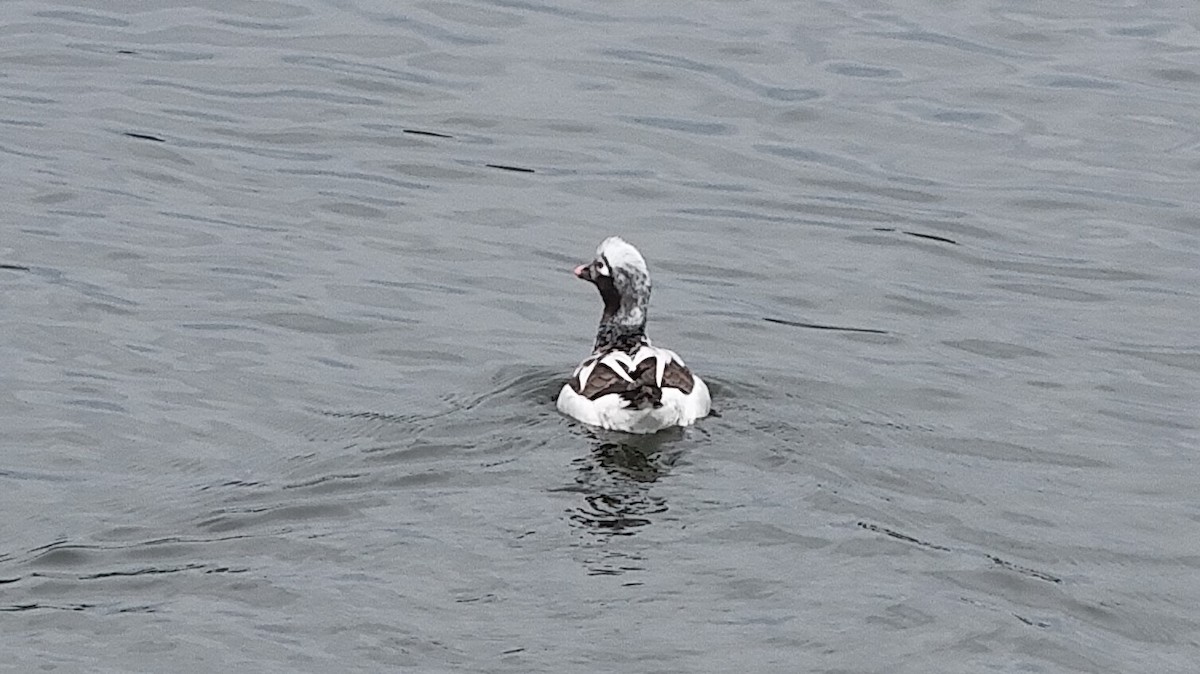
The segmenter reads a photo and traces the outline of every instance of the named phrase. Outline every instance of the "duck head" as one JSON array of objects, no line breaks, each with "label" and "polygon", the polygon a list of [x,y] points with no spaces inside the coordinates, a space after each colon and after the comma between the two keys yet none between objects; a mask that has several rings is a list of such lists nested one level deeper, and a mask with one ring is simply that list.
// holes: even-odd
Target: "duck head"
[{"label": "duck head", "polygon": [[651,289],[649,273],[644,259],[636,248],[618,237],[609,237],[601,243],[592,262],[574,268],[574,275],[593,284],[598,290],[604,303],[604,309],[597,337],[597,350],[609,342],[614,342],[623,337],[643,336],[644,332]]}]

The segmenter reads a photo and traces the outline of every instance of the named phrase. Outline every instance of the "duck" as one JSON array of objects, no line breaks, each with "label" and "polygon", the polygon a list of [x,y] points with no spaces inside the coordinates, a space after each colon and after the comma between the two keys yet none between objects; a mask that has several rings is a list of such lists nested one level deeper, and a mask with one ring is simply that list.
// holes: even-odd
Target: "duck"
[{"label": "duck", "polygon": [[650,274],[644,258],[636,247],[613,235],[599,245],[592,262],[574,267],[574,276],[595,285],[604,304],[591,355],[579,363],[557,397],[557,410],[585,424],[610,430],[646,435],[673,427],[687,427],[709,414],[712,405],[709,390],[703,380],[692,372],[674,351],[654,346],[645,333],[651,289]]}]

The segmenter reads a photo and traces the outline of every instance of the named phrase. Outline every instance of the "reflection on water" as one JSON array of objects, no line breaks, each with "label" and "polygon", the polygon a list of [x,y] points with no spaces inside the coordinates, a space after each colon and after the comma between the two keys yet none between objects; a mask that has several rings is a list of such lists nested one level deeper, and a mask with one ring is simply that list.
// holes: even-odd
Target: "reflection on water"
[{"label": "reflection on water", "polygon": [[587,552],[583,561],[590,574],[615,575],[644,568],[642,555],[623,545],[610,544],[610,537],[634,535],[642,528],[652,524],[657,516],[668,511],[668,501],[656,491],[656,482],[668,475],[683,453],[680,441],[685,431],[679,429],[646,436],[627,435],[588,428],[586,432],[592,446],[589,453],[573,460],[571,464],[575,471],[573,486],[561,490],[580,494],[581,502],[567,511],[567,521],[587,536],[578,545]]}]

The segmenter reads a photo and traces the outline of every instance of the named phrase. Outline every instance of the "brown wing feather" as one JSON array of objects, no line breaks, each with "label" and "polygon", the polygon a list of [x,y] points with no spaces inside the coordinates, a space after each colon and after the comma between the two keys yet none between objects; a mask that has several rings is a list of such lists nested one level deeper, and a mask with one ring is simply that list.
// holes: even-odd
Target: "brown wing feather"
[{"label": "brown wing feather", "polygon": [[685,395],[690,394],[694,386],[694,382],[693,377],[689,369],[682,365],[676,360],[672,359],[667,364],[664,370],[662,386],[679,389]]},{"label": "brown wing feather", "polygon": [[622,393],[636,386],[623,378],[607,365],[603,363],[596,365],[581,388],[576,377],[572,379],[571,385],[574,390],[584,397],[592,400],[611,393]]},{"label": "brown wing feather", "polygon": [[[632,383],[621,376],[606,363],[600,363],[592,370],[587,380],[581,386],[576,376],[569,383],[573,390],[586,398],[594,400],[602,396],[614,393],[635,397],[644,397],[651,394],[650,389],[660,389],[655,380],[657,369],[657,358],[652,357],[641,361],[629,375]],[[690,370],[672,358],[665,366],[661,388],[676,388],[684,394],[690,394],[694,386],[694,380]],[[652,396],[657,400],[658,395],[655,391]]]}]

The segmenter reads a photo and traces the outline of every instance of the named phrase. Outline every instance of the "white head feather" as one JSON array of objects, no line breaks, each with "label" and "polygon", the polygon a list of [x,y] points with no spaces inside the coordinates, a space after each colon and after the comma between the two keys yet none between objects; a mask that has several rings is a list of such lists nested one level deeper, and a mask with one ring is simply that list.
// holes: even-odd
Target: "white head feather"
[{"label": "white head feather", "polygon": [[638,272],[648,278],[649,274],[644,258],[636,248],[619,237],[613,236],[604,240],[597,249],[597,258],[605,258],[611,267],[627,269],[632,272]]}]

